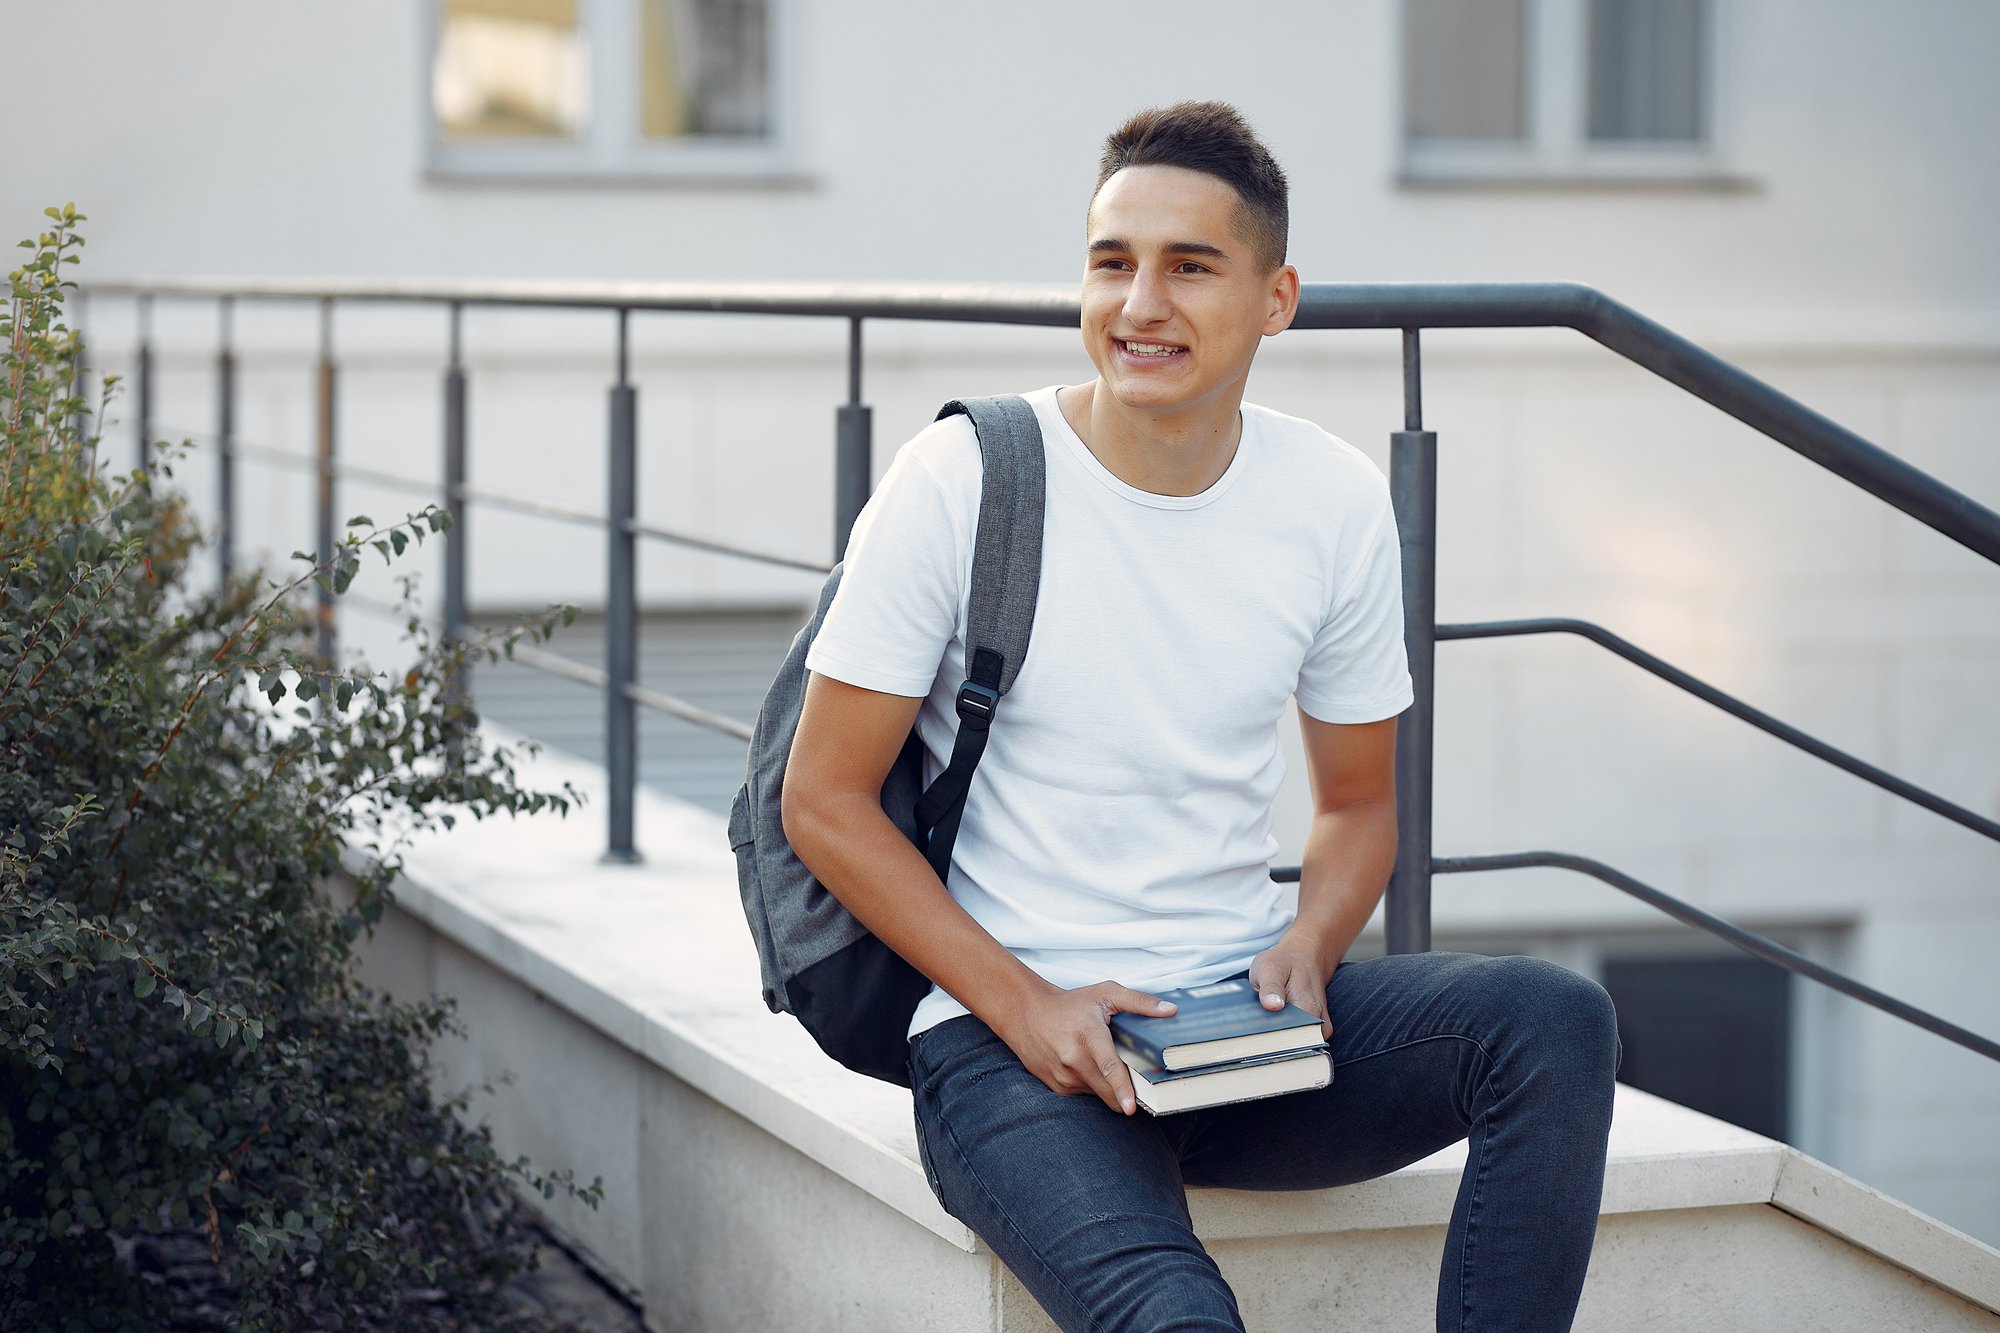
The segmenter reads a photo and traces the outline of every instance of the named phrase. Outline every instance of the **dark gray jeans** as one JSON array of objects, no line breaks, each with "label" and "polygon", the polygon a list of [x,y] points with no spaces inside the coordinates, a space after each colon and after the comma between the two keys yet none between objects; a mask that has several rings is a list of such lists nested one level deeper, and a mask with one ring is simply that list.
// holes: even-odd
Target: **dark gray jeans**
[{"label": "dark gray jeans", "polygon": [[951,1019],[913,1038],[910,1059],[918,1137],[926,1174],[943,1207],[986,1241],[1065,1331],[1242,1329],[1235,1298],[1190,1227],[1184,1185],[1279,1190],[1330,1187],[1381,1176],[1464,1137],[1470,1146],[1443,1253],[1436,1310],[1439,1330],[1562,1330],[1574,1316],[1594,1238],[1619,1051],[1611,1002],[1598,985],[1539,959],[1429,953],[1343,963],[1328,985],[1335,1077],[1327,1089],[1162,1117],[1118,1115],[1091,1095],[1061,1097],[1034,1077],[978,1017]]}]

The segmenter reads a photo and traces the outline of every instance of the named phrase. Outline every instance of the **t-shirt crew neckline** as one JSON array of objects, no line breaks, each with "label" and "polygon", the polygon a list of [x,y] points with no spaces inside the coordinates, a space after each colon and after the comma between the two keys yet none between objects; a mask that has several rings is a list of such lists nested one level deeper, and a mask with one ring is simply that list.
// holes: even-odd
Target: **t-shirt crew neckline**
[{"label": "t-shirt crew neckline", "polygon": [[1223,474],[1201,492],[1190,496],[1173,496],[1149,492],[1126,483],[1107,468],[1080,438],[1061,409],[1058,396],[1064,386],[1055,386],[1045,391],[1056,434],[1090,475],[1115,494],[1135,504],[1162,510],[1192,510],[1213,503],[1224,495],[1244,468],[1244,460],[1251,441],[1252,417],[1239,405],[1239,437],[1232,457]]}]

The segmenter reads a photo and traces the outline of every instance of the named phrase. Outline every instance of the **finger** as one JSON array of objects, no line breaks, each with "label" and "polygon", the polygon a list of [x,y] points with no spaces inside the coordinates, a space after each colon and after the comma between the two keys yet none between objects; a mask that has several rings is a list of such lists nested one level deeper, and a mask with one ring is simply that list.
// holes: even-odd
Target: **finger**
[{"label": "finger", "polygon": [[1300,1007],[1305,1009],[1319,1018],[1323,1040],[1330,1040],[1333,1029],[1329,1013],[1322,1000],[1319,1004],[1310,1004],[1300,1001]]},{"label": "finger", "polygon": [[1329,1040],[1332,1034],[1332,1027],[1329,1008],[1326,1003],[1324,990],[1309,984],[1297,986],[1291,1002],[1320,1020],[1323,1040]]},{"label": "finger", "polygon": [[1136,1110],[1136,1101],[1129,1069],[1110,1047],[1107,1039],[1100,1050],[1099,1044],[1093,1041],[1091,1053],[1093,1058],[1089,1066],[1094,1076],[1091,1080],[1091,1086],[1108,1107],[1125,1115],[1133,1115]]},{"label": "finger", "polygon": [[1166,1015],[1175,1012],[1177,1005],[1152,994],[1119,985],[1104,997],[1110,1012],[1127,1012],[1145,1015]]},{"label": "finger", "polygon": [[1275,1011],[1284,1007],[1288,992],[1292,989],[1290,969],[1280,969],[1273,966],[1253,976],[1252,983],[1264,1008]]}]

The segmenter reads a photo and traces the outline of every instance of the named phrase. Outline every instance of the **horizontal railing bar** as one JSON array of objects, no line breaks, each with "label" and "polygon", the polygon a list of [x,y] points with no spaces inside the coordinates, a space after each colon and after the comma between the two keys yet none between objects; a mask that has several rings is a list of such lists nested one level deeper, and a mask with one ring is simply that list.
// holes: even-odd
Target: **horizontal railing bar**
[{"label": "horizontal railing bar", "polygon": [[1740,949],[1794,973],[1802,975],[1993,1060],[2000,1061],[2000,1044],[1866,985],[1775,942],[1671,896],[1604,863],[1574,854],[1546,851],[1434,859],[1433,873],[1466,873],[1531,868],[1565,869],[1596,878],[1688,925],[1725,940]]},{"label": "horizontal railing bar", "polygon": [[359,592],[351,588],[339,595],[341,603],[386,618],[405,620],[413,614],[426,624],[434,625],[438,623],[437,618],[411,606]]},{"label": "horizontal railing bar", "polygon": [[[707,538],[635,520],[627,529],[636,535],[708,552],[825,575],[831,570],[830,564]],[[460,498],[505,510],[600,528],[606,524],[605,517],[585,511],[461,486]],[[333,468],[334,478],[408,490],[421,495],[440,495],[442,484],[340,463]],[[238,454],[309,472],[316,471],[319,463],[310,457],[271,447],[239,442],[233,447]]]},{"label": "horizontal railing bar", "polygon": [[[338,462],[331,470],[336,480],[355,480],[389,488],[406,490],[423,495],[437,495],[441,489],[438,483]],[[247,442],[239,439],[232,442],[231,449],[235,454],[299,471],[316,473],[320,465],[318,459],[278,447]],[[167,432],[163,435],[186,439],[207,439],[212,432]]]},{"label": "horizontal railing bar", "polygon": [[1438,640],[1464,640],[1566,632],[1589,640],[1688,693],[1811,755],[1986,837],[2000,842],[2000,822],[1980,815],[1853,756],[1738,699],[1651,654],[1601,626],[1573,618],[1548,617],[1506,621],[1440,624],[1435,628]]},{"label": "horizontal railing bar", "polygon": [[[748,741],[753,737],[752,725],[703,708],[680,698],[637,685],[627,687],[626,697],[642,706]],[[608,686],[609,676],[606,671],[530,645],[517,644],[512,651],[512,659],[534,669],[598,689]]]},{"label": "horizontal railing bar", "polygon": [[1075,327],[1081,319],[1075,287],[1034,288],[945,285],[702,284],[509,280],[350,279],[338,278],[264,279],[190,277],[90,285],[91,294],[176,298],[352,302],[613,310],[994,323]]},{"label": "horizontal railing bar", "polygon": [[626,697],[643,706],[678,717],[688,722],[722,732],[747,742],[753,738],[754,730],[751,724],[708,710],[677,697],[634,684],[626,688]]},{"label": "horizontal railing bar", "polygon": [[[715,553],[822,574],[829,572],[829,566],[795,557],[700,537],[655,525],[635,521],[627,524],[627,530],[637,535]],[[500,509],[598,528],[606,527],[608,520],[601,514],[465,487],[459,493],[464,500]]]},{"label": "horizontal railing bar", "polygon": [[[335,480],[354,480],[391,489],[405,490],[419,495],[436,496],[441,488],[437,482],[417,479],[349,464],[336,464],[331,470]],[[232,445],[233,451],[241,456],[253,458],[306,472],[318,472],[319,464],[316,459],[274,447],[238,442]]]},{"label": "horizontal railing bar", "polygon": [[601,529],[607,526],[607,520],[603,515],[588,511],[486,491],[467,486],[460,488],[460,498],[466,501],[479,503],[496,509]]},{"label": "horizontal railing bar", "polygon": [[598,689],[604,688],[608,681],[608,674],[601,668],[593,667],[552,652],[529,645],[518,643],[504,656],[527,667]]},{"label": "horizontal railing bar", "polygon": [[[1661,377],[1995,563],[2000,563],[2000,515],[1593,287],[1565,282],[1522,283],[1311,283],[1303,286],[1294,329],[1569,327]],[[1075,289],[897,285],[872,286],[399,280],[366,278],[259,279],[208,277],[93,284],[91,292],[149,298],[327,300],[953,321],[1075,327],[1081,320]]]},{"label": "horizontal railing bar", "polygon": [[638,536],[659,540],[695,549],[824,575],[830,572],[831,566],[825,563],[723,542],[649,524],[635,520],[627,524],[627,530]]}]

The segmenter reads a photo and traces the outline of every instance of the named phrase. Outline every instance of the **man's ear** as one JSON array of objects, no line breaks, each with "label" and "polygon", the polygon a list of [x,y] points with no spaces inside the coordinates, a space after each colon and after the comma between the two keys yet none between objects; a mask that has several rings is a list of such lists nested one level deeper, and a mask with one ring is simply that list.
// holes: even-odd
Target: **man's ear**
[{"label": "man's ear", "polygon": [[1283,331],[1290,326],[1296,314],[1300,296],[1300,279],[1295,267],[1286,263],[1276,270],[1272,277],[1269,312],[1262,331],[1266,337]]}]

